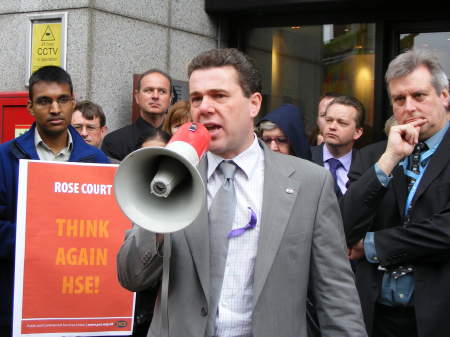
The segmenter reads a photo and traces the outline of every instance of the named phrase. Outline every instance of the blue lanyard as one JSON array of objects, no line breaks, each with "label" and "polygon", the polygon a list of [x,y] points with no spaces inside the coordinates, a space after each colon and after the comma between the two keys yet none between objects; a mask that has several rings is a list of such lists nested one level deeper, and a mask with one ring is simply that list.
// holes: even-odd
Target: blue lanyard
[{"label": "blue lanyard", "polygon": [[[416,180],[408,194],[405,207],[404,214],[406,215],[408,211],[419,184],[426,168],[428,166],[429,158],[435,151],[437,146],[434,147],[421,154],[420,158],[421,158],[419,167],[420,173],[418,174],[408,169],[409,156],[404,159],[399,165],[403,167],[404,174],[409,177]],[[426,164],[422,166],[422,163],[426,162]]]}]

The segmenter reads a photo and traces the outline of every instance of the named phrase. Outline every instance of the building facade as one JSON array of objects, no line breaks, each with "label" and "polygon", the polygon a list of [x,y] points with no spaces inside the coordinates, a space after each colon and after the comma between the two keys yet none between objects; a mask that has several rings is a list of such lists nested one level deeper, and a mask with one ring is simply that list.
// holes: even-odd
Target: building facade
[{"label": "building facade", "polygon": [[450,72],[450,3],[434,0],[430,0],[418,6],[403,0],[394,1],[376,0],[367,1],[341,0],[118,0],[109,1],[89,0],[3,0],[0,8],[1,42],[0,64],[3,70],[0,80],[0,92],[24,91],[29,74],[28,68],[30,17],[55,13],[67,13],[65,67],[73,78],[77,99],[89,99],[101,105],[107,115],[107,123],[111,131],[131,122],[133,76],[151,68],[159,68],[169,73],[181,86],[185,85],[187,64],[192,57],[208,49],[227,46],[241,49],[252,57],[261,71],[263,80],[263,104],[261,116],[283,103],[293,103],[303,111],[307,132],[314,130],[317,103],[322,93],[331,92],[352,95],[362,101],[367,111],[365,139],[358,146],[383,138],[383,125],[391,112],[384,82],[384,73],[390,60],[402,51],[411,48],[424,48],[433,50],[438,54],[448,74]]},{"label": "building facade", "polygon": [[119,0],[107,1],[85,0],[2,0],[0,8],[0,38],[2,49],[0,56],[0,65],[3,70],[0,79],[0,92],[17,91],[27,91],[25,84],[29,76],[27,67],[30,50],[29,41],[30,17],[55,13],[67,13],[66,58],[66,70],[72,75],[76,99],[89,99],[101,105],[106,113],[109,129],[113,130],[129,123],[131,119],[133,76],[151,68],[158,68],[169,73],[175,80],[187,81],[186,69],[188,61],[200,52],[224,44],[219,37],[218,21],[211,18],[204,10],[204,0]]}]

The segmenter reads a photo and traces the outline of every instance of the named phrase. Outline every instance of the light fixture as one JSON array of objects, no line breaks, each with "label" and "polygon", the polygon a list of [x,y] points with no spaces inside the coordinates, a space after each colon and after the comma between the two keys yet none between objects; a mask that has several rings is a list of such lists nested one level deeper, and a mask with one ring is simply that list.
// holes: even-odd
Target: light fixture
[{"label": "light fixture", "polygon": [[298,30],[301,29],[301,26],[291,26],[290,28],[294,30]]}]

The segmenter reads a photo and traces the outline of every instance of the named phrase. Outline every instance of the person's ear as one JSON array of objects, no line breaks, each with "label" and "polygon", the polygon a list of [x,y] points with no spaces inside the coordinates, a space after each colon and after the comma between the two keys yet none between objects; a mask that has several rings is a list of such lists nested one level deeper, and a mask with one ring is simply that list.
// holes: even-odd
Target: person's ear
[{"label": "person's ear", "polygon": [[29,112],[33,117],[35,116],[33,106],[33,102],[30,100],[28,100],[27,105],[27,109]]},{"label": "person's ear", "polygon": [[363,128],[361,127],[357,127],[355,130],[353,137],[353,138],[355,141],[359,139],[363,134]]},{"label": "person's ear", "polygon": [[449,93],[448,89],[443,89],[440,95],[440,98],[447,110],[448,110],[449,106]]},{"label": "person's ear", "polygon": [[101,137],[103,140],[103,137],[107,134],[108,130],[108,128],[106,125],[100,128],[101,132]]},{"label": "person's ear", "polygon": [[77,104],[75,95],[72,94],[72,103],[71,101],[72,107],[72,114],[75,110],[76,104]]},{"label": "person's ear", "polygon": [[138,93],[139,95],[139,90],[135,89],[137,90],[134,90],[134,98],[137,105],[139,105],[139,97]]},{"label": "person's ear", "polygon": [[262,101],[262,97],[261,93],[257,92],[256,92],[252,94],[249,99],[250,109],[250,113],[252,118],[256,118],[259,113],[261,107]]}]

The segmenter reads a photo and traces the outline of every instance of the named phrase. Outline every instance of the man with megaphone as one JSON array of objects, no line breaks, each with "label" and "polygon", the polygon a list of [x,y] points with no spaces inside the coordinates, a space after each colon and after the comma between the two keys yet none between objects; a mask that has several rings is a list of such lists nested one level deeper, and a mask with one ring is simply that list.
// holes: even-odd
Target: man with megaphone
[{"label": "man with megaphone", "polygon": [[[302,159],[273,152],[257,139],[253,131],[253,125],[261,106],[261,80],[257,70],[247,57],[236,49],[215,49],[203,53],[193,59],[188,69],[191,111],[194,122],[205,126],[210,136],[209,150],[198,166],[198,172],[191,174],[194,186],[200,185],[194,180],[197,173],[206,186],[206,196],[198,193],[185,193],[183,187],[175,187],[171,192],[176,200],[181,195],[187,205],[193,197],[204,201],[198,215],[190,225],[168,235],[155,234],[156,229],[148,230],[153,214],[158,217],[165,213],[167,226],[177,228],[176,216],[182,218],[187,210],[180,209],[168,196],[166,202],[175,208],[147,206],[153,210],[129,234],[118,255],[118,272],[121,285],[132,291],[139,291],[157,284],[162,272],[162,284],[148,336],[177,336],[290,337],[307,335],[306,316],[306,303],[308,288],[315,299],[322,336],[366,336],[360,305],[346,251],[341,218],[331,176],[328,171]],[[137,161],[129,159],[133,164],[122,170],[128,172],[137,167]],[[142,211],[130,208],[131,215]],[[164,205],[159,199],[155,203]]]}]

